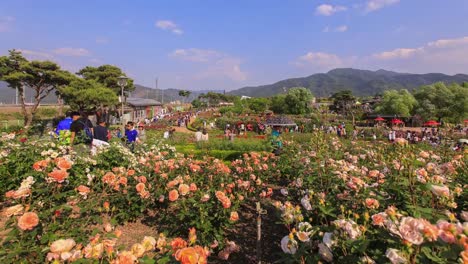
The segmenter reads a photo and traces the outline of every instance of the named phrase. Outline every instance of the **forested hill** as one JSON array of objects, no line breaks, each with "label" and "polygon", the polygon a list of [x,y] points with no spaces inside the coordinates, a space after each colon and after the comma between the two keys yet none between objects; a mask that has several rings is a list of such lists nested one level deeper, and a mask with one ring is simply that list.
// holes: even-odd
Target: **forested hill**
[{"label": "forested hill", "polygon": [[326,97],[340,90],[352,90],[354,95],[363,96],[375,95],[390,89],[405,89],[412,90],[420,86],[440,82],[450,83],[457,82],[457,83],[468,82],[468,75],[464,74],[459,74],[451,76],[439,73],[415,74],[400,73],[383,70],[373,71],[344,68],[342,69],[335,69],[325,73],[315,74],[307,77],[287,79],[272,84],[253,87],[246,87],[236,90],[231,91],[230,94],[258,97],[268,97],[283,92],[289,88],[294,87],[304,87],[310,89],[314,96],[321,97]]}]

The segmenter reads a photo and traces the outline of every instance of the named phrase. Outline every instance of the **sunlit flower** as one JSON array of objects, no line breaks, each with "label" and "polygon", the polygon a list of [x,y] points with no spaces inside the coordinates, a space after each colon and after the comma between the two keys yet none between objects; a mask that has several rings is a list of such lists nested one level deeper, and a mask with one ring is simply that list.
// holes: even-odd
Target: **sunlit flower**
[{"label": "sunlit flower", "polygon": [[448,187],[443,185],[442,186],[436,185],[431,185],[431,189],[432,193],[436,195],[436,196],[443,197],[448,197],[450,195],[450,191]]},{"label": "sunlit flower", "polygon": [[179,197],[179,194],[177,190],[171,190],[169,193],[169,200],[172,202],[176,201]]},{"label": "sunlit flower", "polygon": [[72,239],[60,239],[53,242],[50,247],[50,251],[53,253],[59,253],[68,252],[72,250],[72,249],[76,244],[76,242]]},{"label": "sunlit flower", "polygon": [[391,248],[387,249],[387,250],[385,254],[387,258],[391,261],[392,264],[400,264],[407,263],[407,262],[406,258],[404,258],[399,250]]},{"label": "sunlit flower", "polygon": [[16,205],[6,208],[3,213],[6,217],[9,217],[14,215],[18,215],[22,213],[24,209],[24,206],[20,204]]},{"label": "sunlit flower", "polygon": [[184,196],[190,191],[190,187],[186,184],[180,184],[178,189],[180,194],[183,196]]},{"label": "sunlit flower", "polygon": [[61,170],[54,169],[52,172],[48,173],[48,175],[51,179],[53,181],[60,183],[64,182],[65,180],[68,176],[69,175],[67,171],[65,170],[59,169]]},{"label": "sunlit flower", "polygon": [[146,250],[144,246],[143,245],[139,243],[134,243],[131,248],[131,252],[138,258],[142,257],[144,254]]},{"label": "sunlit flower", "polygon": [[37,214],[33,212],[28,212],[19,217],[18,222],[18,227],[22,230],[31,230],[39,224],[39,218]]},{"label": "sunlit flower", "polygon": [[234,221],[234,222],[239,220],[239,216],[237,212],[235,211],[234,211],[230,213],[230,220],[233,221]]},{"label": "sunlit flower", "polygon": [[179,237],[177,237],[172,240],[170,244],[172,248],[173,251],[175,252],[179,249],[187,247],[187,242],[181,238]]},{"label": "sunlit flower", "polygon": [[411,244],[418,245],[422,244],[424,242],[424,238],[421,232],[420,232],[424,227],[424,225],[417,219],[410,217],[403,217],[400,222],[399,231],[403,239],[411,243]]},{"label": "sunlit flower", "polygon": [[281,241],[281,247],[284,253],[291,254],[295,254],[297,250],[297,242],[293,240],[290,239],[289,236],[284,236]]}]

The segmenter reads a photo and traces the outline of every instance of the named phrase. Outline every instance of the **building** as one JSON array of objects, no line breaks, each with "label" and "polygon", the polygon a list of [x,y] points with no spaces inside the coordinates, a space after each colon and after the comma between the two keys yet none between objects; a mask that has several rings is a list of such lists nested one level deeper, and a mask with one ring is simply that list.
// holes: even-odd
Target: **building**
[{"label": "building", "polygon": [[139,98],[134,97],[130,97],[126,99],[126,104],[125,111],[124,120],[129,121],[136,121],[141,120],[147,118],[151,118],[155,115],[165,113],[161,102],[153,99]]}]

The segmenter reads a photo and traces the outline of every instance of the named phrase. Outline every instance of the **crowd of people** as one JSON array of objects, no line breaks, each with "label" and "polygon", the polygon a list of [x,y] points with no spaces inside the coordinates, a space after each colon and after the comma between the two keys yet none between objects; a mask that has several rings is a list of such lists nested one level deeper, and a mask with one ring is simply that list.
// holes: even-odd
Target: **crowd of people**
[{"label": "crowd of people", "polygon": [[87,149],[90,149],[92,153],[95,153],[97,147],[108,146],[110,138],[115,137],[120,138],[128,146],[131,151],[134,151],[135,144],[142,142],[146,135],[143,122],[138,122],[138,129],[135,128],[135,122],[130,121],[125,125],[125,129],[123,134],[119,129],[115,129],[113,135],[109,129],[108,125],[104,119],[98,119],[95,126],[85,113],[80,113],[76,111],[69,111],[64,119],[59,122],[53,134],[53,135],[62,145],[78,146],[82,146]]}]

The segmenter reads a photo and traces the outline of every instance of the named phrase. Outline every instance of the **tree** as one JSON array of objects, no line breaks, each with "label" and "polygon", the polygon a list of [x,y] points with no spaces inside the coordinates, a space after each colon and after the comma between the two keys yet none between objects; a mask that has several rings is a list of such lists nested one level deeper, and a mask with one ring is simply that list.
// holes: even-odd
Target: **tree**
[{"label": "tree", "polygon": [[[180,90],[178,93],[178,95],[182,97],[187,97],[188,99],[189,95],[190,97],[191,91],[185,90]],[[185,100],[184,101],[185,103]]]},{"label": "tree", "polygon": [[375,112],[383,114],[389,114],[401,116],[410,116],[414,107],[417,105],[417,102],[413,95],[404,89],[399,91],[395,90],[391,90],[385,91],[383,95],[382,100],[376,107]]},{"label": "tree", "polygon": [[[18,89],[21,105],[22,113],[24,117],[25,128],[29,130],[37,110],[42,100],[50,94],[54,90],[69,83],[73,75],[66,71],[60,69],[60,68],[56,63],[49,61],[29,61],[22,56],[21,52],[14,50],[10,50],[9,55],[0,57],[0,79],[8,83],[11,88]],[[30,87],[34,92],[34,101],[32,107],[27,109],[24,91],[25,87]]]},{"label": "tree", "polygon": [[285,102],[286,96],[285,94],[278,94],[280,95],[273,96],[271,99],[271,101],[270,110],[277,114],[282,114],[287,113],[286,104]]},{"label": "tree", "polygon": [[312,93],[307,89],[303,87],[294,87],[296,88],[291,88],[286,95],[285,100],[286,108],[286,112],[289,114],[305,114],[310,112],[311,108],[309,107],[313,97]]},{"label": "tree", "polygon": [[268,106],[269,100],[265,98],[250,98],[246,100],[249,109],[256,113],[261,113],[267,110]]},{"label": "tree", "polygon": [[353,126],[355,122],[355,115],[353,111],[353,108],[356,102],[356,97],[353,95],[351,90],[344,90],[333,94],[332,96],[333,102],[333,107],[336,111],[341,113],[343,115],[351,114],[353,121]]},{"label": "tree", "polygon": [[[108,88],[112,89],[117,95],[121,95],[121,88],[118,83],[118,78],[121,76],[126,76],[124,72],[119,68],[115,66],[111,65],[103,65],[98,67],[94,67],[88,66],[84,68],[77,72],[77,75],[81,76],[87,80],[94,80]],[[132,79],[128,79],[127,84],[124,88],[124,91],[129,92],[133,91],[135,88]]]},{"label": "tree", "polygon": [[194,99],[191,104],[192,104],[193,107],[197,109],[204,107],[206,107],[206,103],[201,101],[202,100],[196,99]]},{"label": "tree", "polygon": [[106,87],[102,84],[94,80],[87,80],[75,77],[73,81],[69,85],[62,87],[58,89],[64,100],[72,109],[83,111],[95,111],[99,108],[106,106],[115,106],[118,102],[118,97],[112,89]]},{"label": "tree", "polygon": [[465,84],[460,85],[455,83],[447,86],[446,84],[440,82],[431,85],[423,86],[414,91],[414,96],[418,103],[414,112],[420,115],[425,119],[446,119],[453,122],[459,122],[468,115],[468,86]]}]

